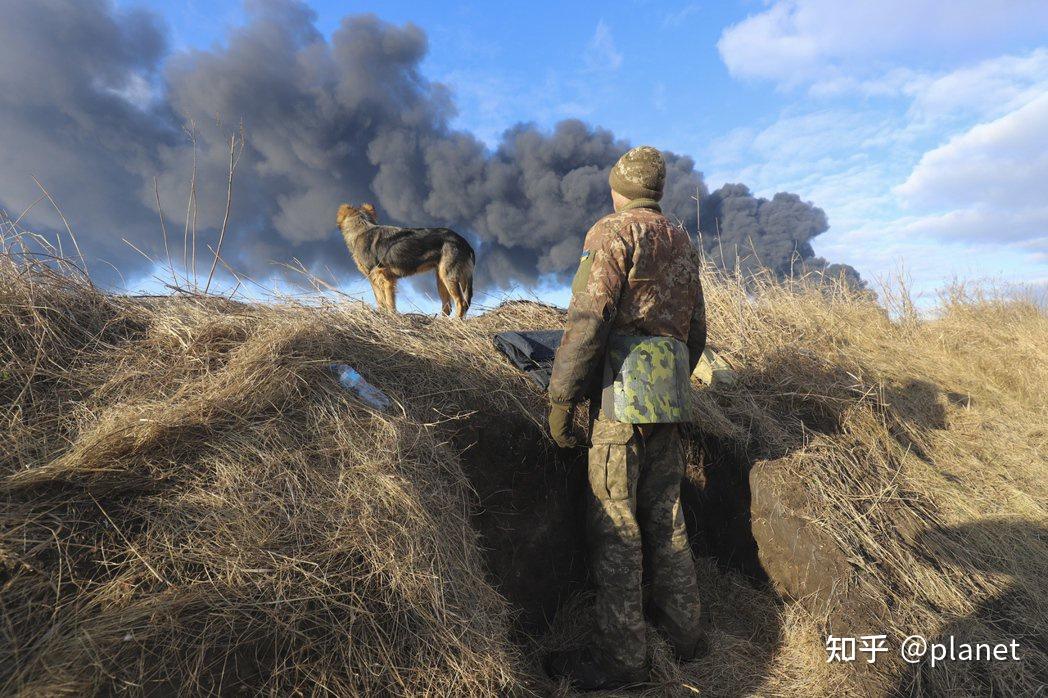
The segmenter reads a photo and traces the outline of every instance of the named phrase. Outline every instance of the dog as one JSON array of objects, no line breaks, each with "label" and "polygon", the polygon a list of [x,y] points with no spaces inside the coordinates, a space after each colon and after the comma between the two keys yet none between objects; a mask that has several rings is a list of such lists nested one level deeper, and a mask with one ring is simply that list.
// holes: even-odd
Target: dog
[{"label": "dog", "polygon": [[366,202],[358,207],[342,203],[337,212],[336,223],[359,270],[370,282],[379,308],[396,312],[396,284],[399,279],[434,269],[443,315],[450,315],[454,301],[457,318],[463,318],[472,301],[475,252],[467,240],[457,233],[447,228],[403,228],[378,224],[374,206]]}]

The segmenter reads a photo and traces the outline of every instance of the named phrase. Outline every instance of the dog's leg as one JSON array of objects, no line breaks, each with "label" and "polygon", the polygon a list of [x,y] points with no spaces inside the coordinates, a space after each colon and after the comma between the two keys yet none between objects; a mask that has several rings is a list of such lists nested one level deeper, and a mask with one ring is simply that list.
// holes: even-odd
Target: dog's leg
[{"label": "dog's leg", "polygon": [[388,277],[381,268],[376,268],[368,275],[372,285],[378,307],[383,310],[395,310],[391,306],[389,289],[390,281]]},{"label": "dog's leg", "polygon": [[397,277],[387,276],[386,281],[388,308],[389,311],[394,313],[397,312],[396,307],[396,291]]},{"label": "dog's leg", "polygon": [[384,309],[384,294],[380,279],[376,277],[370,277],[369,279],[376,302],[376,306],[380,309]]},{"label": "dog's leg", "polygon": [[[463,318],[470,303],[472,285],[469,276],[472,268],[458,259],[445,248],[445,253],[438,268],[438,274],[444,284],[446,290],[455,304],[455,313],[457,318]],[[450,307],[447,308],[446,314],[450,314]]]},{"label": "dog's leg", "polygon": [[459,313],[458,317],[463,317],[471,305],[473,294],[473,264],[469,263],[464,268],[459,280],[459,286],[462,302],[459,307]]},{"label": "dog's leg", "polygon": [[472,280],[472,264],[468,261],[453,263],[445,276],[448,289],[455,302],[456,310],[456,317],[463,318],[471,304],[473,287]]},{"label": "dog's leg", "polygon": [[464,316],[466,308],[466,304],[461,291],[460,284],[455,280],[449,280],[448,288],[455,304],[456,317],[461,318]]},{"label": "dog's leg", "polygon": [[438,293],[441,301],[441,309],[444,316],[449,316],[451,312],[451,297],[446,283],[443,277],[440,267],[438,267],[435,273]]}]

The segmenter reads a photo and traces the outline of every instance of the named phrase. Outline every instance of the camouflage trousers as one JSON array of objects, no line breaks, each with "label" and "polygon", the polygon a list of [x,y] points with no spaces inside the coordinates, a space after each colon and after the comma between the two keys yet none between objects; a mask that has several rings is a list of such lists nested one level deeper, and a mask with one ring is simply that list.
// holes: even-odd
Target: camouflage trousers
[{"label": "camouflage trousers", "polygon": [[647,650],[642,571],[647,570],[650,581],[650,611],[666,638],[680,652],[687,655],[701,636],[699,592],[680,501],[680,485],[685,470],[679,426],[675,424],[633,425],[601,418],[593,422],[588,468],[591,494],[588,510],[587,532],[592,572],[596,585],[594,645],[608,664],[631,669],[645,665]]}]

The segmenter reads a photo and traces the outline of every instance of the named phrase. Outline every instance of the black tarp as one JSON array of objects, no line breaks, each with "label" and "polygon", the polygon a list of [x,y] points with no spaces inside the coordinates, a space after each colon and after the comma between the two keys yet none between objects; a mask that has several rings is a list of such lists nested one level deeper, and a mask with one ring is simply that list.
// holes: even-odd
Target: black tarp
[{"label": "black tarp", "polygon": [[509,359],[514,366],[528,374],[543,390],[548,390],[555,352],[559,345],[563,334],[563,330],[540,330],[538,331],[506,332],[496,334],[493,339],[494,346]]}]

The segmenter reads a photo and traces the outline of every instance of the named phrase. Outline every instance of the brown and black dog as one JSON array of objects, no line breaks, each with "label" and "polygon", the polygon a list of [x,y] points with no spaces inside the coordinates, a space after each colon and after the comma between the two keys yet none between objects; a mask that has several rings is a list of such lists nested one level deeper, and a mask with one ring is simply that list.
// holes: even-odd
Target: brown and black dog
[{"label": "brown and black dog", "polygon": [[396,310],[396,281],[434,268],[443,313],[450,316],[452,300],[455,304],[457,317],[463,317],[472,301],[475,257],[474,249],[462,236],[447,228],[403,228],[378,224],[375,209],[371,204],[365,203],[358,207],[343,203],[338,209],[336,222],[359,270],[369,279],[379,307],[392,311]]}]

